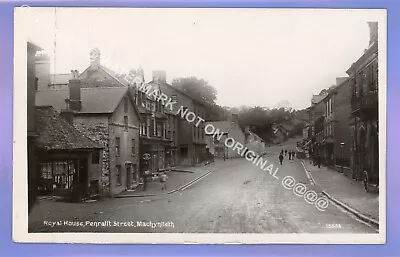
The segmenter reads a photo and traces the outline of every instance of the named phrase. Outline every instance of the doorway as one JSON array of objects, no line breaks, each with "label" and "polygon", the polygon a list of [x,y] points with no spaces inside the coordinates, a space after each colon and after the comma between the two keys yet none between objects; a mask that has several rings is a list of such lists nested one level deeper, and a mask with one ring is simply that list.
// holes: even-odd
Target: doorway
[{"label": "doorway", "polygon": [[132,172],[131,165],[126,165],[126,187],[128,190],[131,189],[132,181],[132,174],[131,174]]}]

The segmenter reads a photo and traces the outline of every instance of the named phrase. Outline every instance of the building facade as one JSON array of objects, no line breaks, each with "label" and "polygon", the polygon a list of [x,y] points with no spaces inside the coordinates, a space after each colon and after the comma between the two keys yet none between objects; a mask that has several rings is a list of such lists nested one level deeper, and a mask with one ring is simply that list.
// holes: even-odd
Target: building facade
[{"label": "building facade", "polygon": [[362,179],[362,175],[364,171],[379,176],[379,163],[378,118],[378,77],[379,73],[378,68],[378,26],[377,22],[369,22],[370,32],[370,39],[369,46],[361,57],[347,70],[347,74],[350,76],[351,92],[351,134],[353,139],[352,146],[352,155],[351,162],[353,173],[353,178],[358,179]]},{"label": "building facade", "polygon": [[93,197],[100,194],[99,182],[101,177],[102,161],[102,152],[103,146],[93,141],[77,130],[69,120],[65,119],[51,106],[42,106],[34,108],[36,112],[35,121],[37,128],[37,133],[35,154],[37,161],[37,167],[39,178],[37,185],[40,194],[58,196],[71,201],[79,201],[83,199]]},{"label": "building facade", "polygon": [[324,149],[324,154],[326,158],[326,162],[328,166],[336,166],[336,168],[340,168],[340,171],[344,171],[348,172],[350,167],[351,135],[349,132],[349,125],[351,109],[350,101],[351,89],[348,78],[338,78],[336,87],[332,89],[324,99],[325,107],[325,136],[323,141]]},{"label": "building facade", "polygon": [[[237,149],[233,150],[233,147],[228,147],[224,144],[227,138],[233,138],[237,142],[245,146],[245,135],[242,130],[236,122],[230,121],[215,121],[211,122],[207,122],[206,125],[212,125],[216,129],[218,129],[218,135],[214,135],[214,133],[210,135],[206,135],[207,139],[207,148],[211,150],[209,151],[214,154],[214,158],[220,159],[227,158],[227,159],[232,158],[237,158],[243,156],[238,153]],[[221,133],[222,135],[220,139],[218,137]]]},{"label": "building facade", "polygon": [[82,83],[85,87],[81,87],[81,81],[77,75],[69,83],[69,90],[58,90],[38,91],[36,95],[36,106],[50,105],[54,107],[57,111],[61,111],[62,115],[74,125],[78,130],[89,138],[103,146],[102,160],[101,179],[98,181],[100,190],[103,194],[112,196],[130,188],[138,186],[139,180],[139,126],[140,116],[137,110],[136,106],[131,98],[127,87],[97,87],[86,82]]},{"label": "building facade", "polygon": [[35,91],[37,88],[36,65],[36,53],[42,49],[34,44],[28,41],[27,46],[27,146],[28,174],[28,212],[30,212],[36,200],[37,192],[37,183],[38,177],[36,169],[35,142],[36,135],[35,116]]},{"label": "building facade", "polygon": [[[189,166],[198,164],[207,160],[207,155],[206,146],[207,144],[204,130],[205,126],[205,122],[200,122],[198,126],[196,126],[196,122],[189,122],[179,114],[176,117],[176,122],[177,126],[176,133],[177,131],[178,158],[179,164]],[[148,84],[155,84],[159,87],[160,91],[177,103],[172,106],[171,114],[178,114],[178,111],[181,107],[189,112],[193,112],[198,117],[200,117],[206,121],[207,117],[206,109],[204,104],[185,93],[177,89],[166,82],[166,73],[163,71],[153,71],[153,80]]]}]

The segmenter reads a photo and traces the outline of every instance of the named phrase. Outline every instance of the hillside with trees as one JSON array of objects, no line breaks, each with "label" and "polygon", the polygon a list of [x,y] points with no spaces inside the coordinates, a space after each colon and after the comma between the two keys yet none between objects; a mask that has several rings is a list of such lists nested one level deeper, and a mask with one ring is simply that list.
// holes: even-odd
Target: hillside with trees
[{"label": "hillside with trees", "polygon": [[211,121],[226,120],[230,118],[232,113],[238,114],[239,124],[242,129],[249,126],[250,130],[257,134],[267,142],[271,142],[275,136],[274,133],[274,126],[283,125],[289,132],[289,136],[294,136],[301,135],[303,127],[307,123],[308,115],[306,110],[296,110],[289,107],[273,108],[267,108],[260,106],[256,106],[252,107],[248,106],[234,107],[219,106],[216,102],[217,98],[217,90],[205,80],[194,77],[188,77],[186,78],[177,78],[172,81],[172,86],[201,101],[206,105],[208,113],[207,120]]}]

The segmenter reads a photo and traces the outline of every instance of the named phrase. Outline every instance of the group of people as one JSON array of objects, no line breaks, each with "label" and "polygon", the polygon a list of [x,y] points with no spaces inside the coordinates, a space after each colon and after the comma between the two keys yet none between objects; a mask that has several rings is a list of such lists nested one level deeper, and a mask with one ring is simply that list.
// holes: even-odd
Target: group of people
[{"label": "group of people", "polygon": [[284,156],[288,156],[289,161],[290,160],[293,160],[295,157],[296,152],[293,150],[284,150],[282,149],[279,155],[279,159],[281,166],[283,163]]}]

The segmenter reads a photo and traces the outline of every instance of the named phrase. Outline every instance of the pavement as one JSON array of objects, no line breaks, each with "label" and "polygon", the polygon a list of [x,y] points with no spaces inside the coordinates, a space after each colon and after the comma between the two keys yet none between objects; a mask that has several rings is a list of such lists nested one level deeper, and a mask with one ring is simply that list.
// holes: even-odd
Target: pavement
[{"label": "pavement", "polygon": [[370,193],[366,192],[362,183],[363,182],[358,182],[333,169],[322,166],[319,168],[310,163],[310,160],[304,160],[303,163],[305,168],[310,173],[311,177],[317,185],[321,187],[326,195],[342,207],[343,207],[348,211],[357,216],[365,221],[373,224],[379,227],[379,193]]},{"label": "pavement", "polygon": [[[28,222],[29,232],[70,232],[163,233],[298,233],[369,233],[374,234],[378,233],[376,228],[360,222],[332,204],[328,205],[324,210],[318,210],[315,205],[306,202],[304,198],[296,195],[293,190],[287,189],[282,185],[283,178],[287,176],[294,177],[295,181],[304,183],[308,190],[315,190],[319,197],[323,197],[322,189],[309,181],[300,160],[284,160],[283,165],[278,164],[278,157],[280,150],[290,146],[283,145],[269,148],[268,153],[265,157],[269,165],[273,165],[273,170],[279,169],[274,177],[251,162],[241,158],[224,161],[217,161],[212,165],[206,167],[211,173],[185,189],[169,194],[163,194],[145,197],[110,198],[90,203],[64,203],[47,200],[40,201],[34,208],[29,216]],[[125,226],[123,222],[131,222],[129,226]],[[159,224],[153,226],[142,224]]]},{"label": "pavement", "polygon": [[132,197],[142,197],[159,195],[166,194],[170,194],[183,189],[191,184],[196,182],[209,174],[215,166],[213,163],[205,166],[195,167],[176,167],[170,171],[166,171],[167,181],[162,183],[157,179],[153,180],[149,179],[145,192],[142,184],[134,190],[125,191],[116,196],[117,198]]}]

